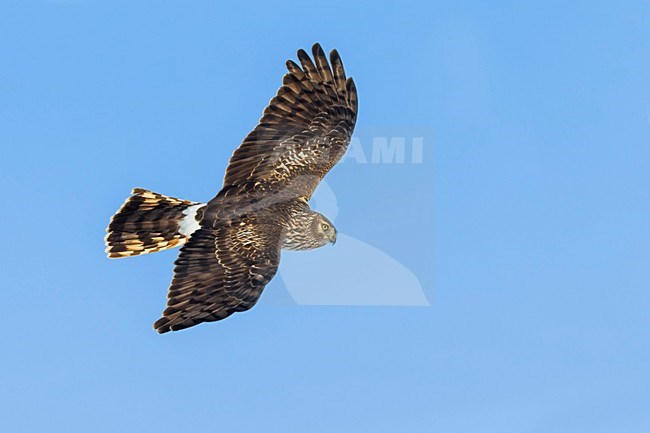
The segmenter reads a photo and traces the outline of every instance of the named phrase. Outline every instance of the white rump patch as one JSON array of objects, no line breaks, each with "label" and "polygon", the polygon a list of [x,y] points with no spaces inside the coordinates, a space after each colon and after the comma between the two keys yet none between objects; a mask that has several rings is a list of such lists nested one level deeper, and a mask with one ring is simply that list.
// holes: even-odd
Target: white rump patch
[{"label": "white rump patch", "polygon": [[197,211],[201,208],[205,206],[205,204],[198,204],[189,207],[182,212],[185,216],[180,220],[179,227],[179,232],[180,234],[189,238],[194,232],[200,228],[200,224],[196,219]]}]

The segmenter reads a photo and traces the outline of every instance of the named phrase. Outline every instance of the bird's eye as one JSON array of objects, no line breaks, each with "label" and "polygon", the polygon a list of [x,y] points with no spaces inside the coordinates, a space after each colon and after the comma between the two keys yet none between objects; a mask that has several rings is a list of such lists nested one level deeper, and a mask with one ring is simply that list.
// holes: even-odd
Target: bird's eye
[{"label": "bird's eye", "polygon": [[327,230],[329,229],[329,225],[327,224],[322,224],[322,229],[326,231]]}]

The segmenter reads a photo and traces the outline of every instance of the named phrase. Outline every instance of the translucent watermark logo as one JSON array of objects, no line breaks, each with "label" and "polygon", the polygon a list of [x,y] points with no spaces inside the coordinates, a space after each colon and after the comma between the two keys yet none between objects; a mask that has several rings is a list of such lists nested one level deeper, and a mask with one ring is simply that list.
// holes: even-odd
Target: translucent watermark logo
[{"label": "translucent watermark logo", "polygon": [[342,163],[349,162],[354,162],[360,164],[403,164],[408,163],[415,164],[419,164],[423,163],[424,136],[375,136],[368,140],[364,143],[360,137],[354,136],[351,141],[347,151],[341,161]]},{"label": "translucent watermark logo", "polygon": [[[358,239],[346,233],[338,226],[338,238],[335,247],[325,247],[305,252],[283,251],[279,274],[290,297],[296,304],[303,305],[412,306],[430,306],[429,302],[418,277],[409,267],[394,258],[389,252],[372,245],[369,241]],[[425,159],[425,142],[428,150],[433,148],[433,135],[428,128],[410,128],[403,130],[380,131],[370,130],[357,133],[350,143],[347,152],[342,159],[342,164],[396,164],[396,177],[400,172],[399,167],[414,164],[423,164]],[[310,203],[312,209],[323,214],[335,224],[339,211],[336,193],[324,179],[319,186]],[[275,297],[275,305],[285,303]],[[361,181],[358,188],[364,187]],[[393,229],[387,226],[386,230]]]}]

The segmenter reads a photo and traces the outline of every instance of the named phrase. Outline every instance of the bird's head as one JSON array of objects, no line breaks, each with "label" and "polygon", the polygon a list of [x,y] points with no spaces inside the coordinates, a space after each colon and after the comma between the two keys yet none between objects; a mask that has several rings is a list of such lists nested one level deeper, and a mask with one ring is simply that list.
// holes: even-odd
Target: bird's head
[{"label": "bird's head", "polygon": [[320,246],[330,243],[335,244],[337,239],[337,232],[335,226],[323,215],[318,212],[312,223],[312,229],[318,239],[322,242]]}]

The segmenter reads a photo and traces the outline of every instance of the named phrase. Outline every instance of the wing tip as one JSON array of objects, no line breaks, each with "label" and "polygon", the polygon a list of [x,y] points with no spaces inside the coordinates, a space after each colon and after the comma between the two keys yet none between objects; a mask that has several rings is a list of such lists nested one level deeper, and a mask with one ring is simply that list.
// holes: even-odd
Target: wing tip
[{"label": "wing tip", "polygon": [[317,42],[312,45],[312,52],[314,56],[315,57],[319,56],[323,56],[324,58],[324,51],[321,46],[320,43]]},{"label": "wing tip", "polygon": [[299,59],[300,60],[302,61],[303,59],[312,61],[309,55],[304,49],[301,48],[297,50],[297,55]]},{"label": "wing tip", "polygon": [[163,334],[173,330],[170,324],[170,320],[166,317],[162,317],[156,321],[153,325],[153,329],[159,333],[159,334]]},{"label": "wing tip", "polygon": [[332,65],[337,64],[342,64],[341,58],[339,53],[337,49],[335,48],[330,51],[330,63],[331,61]]},{"label": "wing tip", "polygon": [[358,98],[356,86],[354,81],[352,77],[346,79],[346,85],[347,101],[349,105],[355,113],[358,111]]}]

